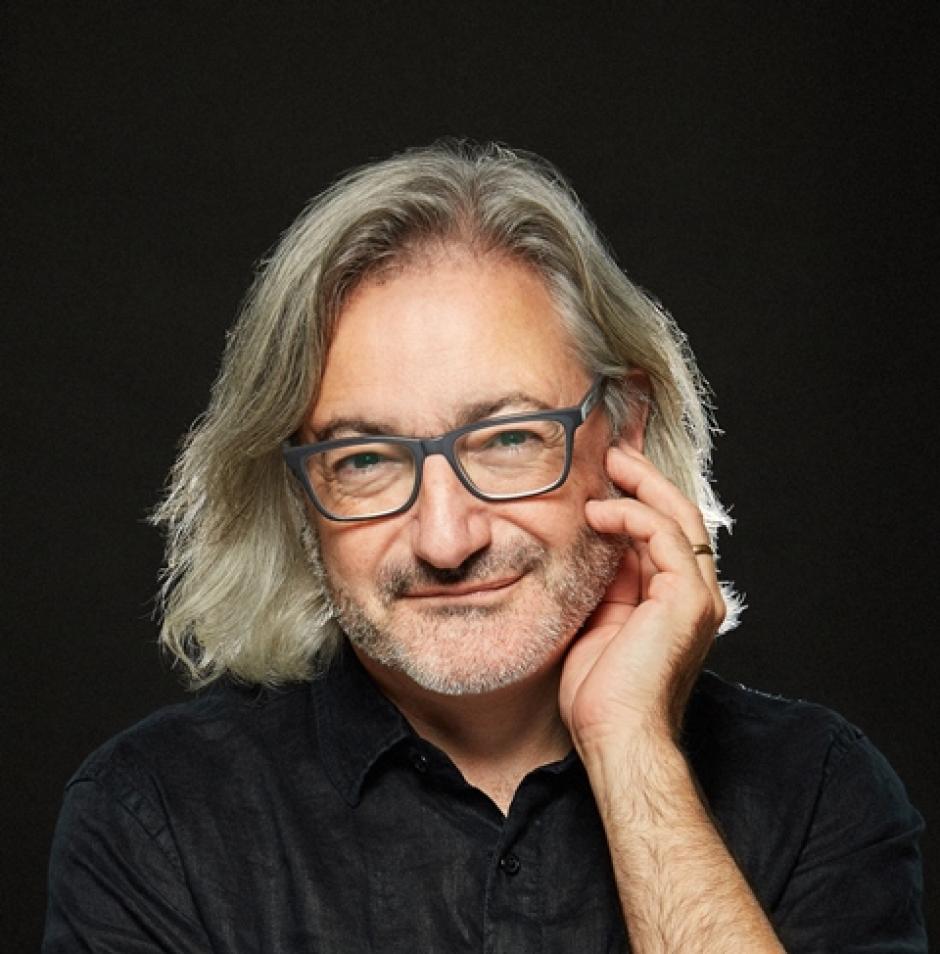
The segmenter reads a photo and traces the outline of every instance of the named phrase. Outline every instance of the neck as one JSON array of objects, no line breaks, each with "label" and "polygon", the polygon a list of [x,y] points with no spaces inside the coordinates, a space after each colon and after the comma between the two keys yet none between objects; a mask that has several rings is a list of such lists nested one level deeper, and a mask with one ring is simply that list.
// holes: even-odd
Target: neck
[{"label": "neck", "polygon": [[396,705],[418,734],[448,754],[469,783],[484,791],[505,813],[519,784],[526,774],[540,766],[563,758],[571,750],[571,739],[559,715],[558,700],[560,666],[556,665],[521,681],[489,693],[451,696],[426,690],[401,673],[377,663],[357,650],[361,662],[386,696]]}]

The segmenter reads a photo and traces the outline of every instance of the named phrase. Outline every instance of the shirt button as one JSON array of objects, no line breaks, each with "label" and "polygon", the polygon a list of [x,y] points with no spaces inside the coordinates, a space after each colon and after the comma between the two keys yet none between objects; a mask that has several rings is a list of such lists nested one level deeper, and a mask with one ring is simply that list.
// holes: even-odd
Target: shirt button
[{"label": "shirt button", "polygon": [[521,868],[521,862],[516,854],[509,852],[501,857],[499,864],[501,870],[508,875],[514,875],[518,873]]},{"label": "shirt button", "polygon": [[414,769],[419,773],[424,774],[428,772],[429,761],[426,755],[419,751],[415,750],[411,752],[411,762]]}]

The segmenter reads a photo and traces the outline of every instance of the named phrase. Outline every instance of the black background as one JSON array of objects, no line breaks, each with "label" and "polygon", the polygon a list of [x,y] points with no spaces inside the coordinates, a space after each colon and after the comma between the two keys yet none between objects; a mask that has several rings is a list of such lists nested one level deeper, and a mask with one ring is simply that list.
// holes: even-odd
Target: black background
[{"label": "black background", "polygon": [[[63,784],[87,753],[118,730],[183,693],[158,659],[152,599],[162,544],[145,522],[184,430],[205,405],[227,329],[256,262],[306,201],[348,166],[447,134],[497,140],[543,153],[565,170],[632,277],[662,300],[684,328],[716,393],[721,427],[715,473],[738,527],[723,543],[722,570],[748,595],[743,627],[720,643],[711,665],[731,678],[831,705],[863,728],[892,761],[930,825],[940,798],[936,741],[937,538],[936,325],[936,185],[936,3],[494,3],[145,3],[7,4],[2,16],[6,212],[3,503],[4,614],[2,932],[13,950],[34,948],[42,919],[46,857]],[[931,829],[926,838],[928,896],[940,873],[940,841]]]}]

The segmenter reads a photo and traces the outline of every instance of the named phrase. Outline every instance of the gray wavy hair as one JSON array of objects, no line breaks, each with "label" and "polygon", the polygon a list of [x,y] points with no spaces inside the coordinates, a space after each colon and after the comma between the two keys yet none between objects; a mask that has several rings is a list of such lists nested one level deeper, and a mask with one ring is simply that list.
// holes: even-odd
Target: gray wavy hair
[{"label": "gray wavy hair", "polygon": [[[191,685],[203,685],[225,674],[250,683],[271,685],[309,678],[330,659],[342,637],[330,614],[301,497],[282,460],[281,443],[296,431],[315,397],[337,318],[350,292],[367,276],[402,263],[434,244],[459,244],[478,254],[499,254],[527,264],[543,277],[588,373],[607,375],[606,410],[615,433],[646,402],[647,414],[645,453],[702,510],[714,546],[718,529],[731,523],[709,483],[712,425],[708,392],[685,339],[668,314],[624,275],[561,175],[543,159],[496,146],[438,142],[350,172],[308,205],[261,266],[229,336],[209,407],[189,431],[152,522],[166,530],[167,546],[160,598],[162,645],[186,671]],[[739,605],[728,587],[725,629],[734,625]],[[628,376],[638,370],[649,378],[649,394],[635,387]]]}]

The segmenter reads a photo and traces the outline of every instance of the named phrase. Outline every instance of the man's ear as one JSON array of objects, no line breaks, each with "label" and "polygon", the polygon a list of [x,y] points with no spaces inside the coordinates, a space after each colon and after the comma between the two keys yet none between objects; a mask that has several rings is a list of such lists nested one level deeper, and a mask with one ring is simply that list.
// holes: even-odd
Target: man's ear
[{"label": "man's ear", "polygon": [[646,428],[649,417],[650,406],[652,398],[652,388],[648,374],[640,370],[635,370],[630,372],[627,378],[629,405],[629,412],[620,430],[619,441],[642,453],[644,449]]}]

